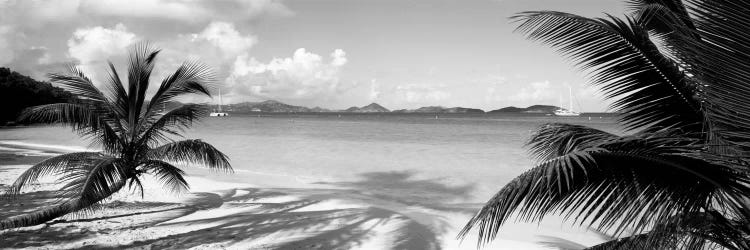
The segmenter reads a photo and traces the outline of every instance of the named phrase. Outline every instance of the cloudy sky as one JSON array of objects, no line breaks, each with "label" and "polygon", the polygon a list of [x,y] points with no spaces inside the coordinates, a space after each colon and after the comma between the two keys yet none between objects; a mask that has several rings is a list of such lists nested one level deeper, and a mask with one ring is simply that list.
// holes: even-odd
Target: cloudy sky
[{"label": "cloudy sky", "polygon": [[607,106],[595,89],[588,87],[582,75],[549,48],[526,40],[512,30],[515,26],[507,17],[524,10],[560,10],[588,16],[602,16],[605,12],[621,16],[625,12],[622,0],[309,0],[0,0],[0,65],[44,80],[45,73],[59,71],[65,63],[78,64],[95,79],[106,77],[106,61],[111,60],[123,70],[122,62],[129,46],[145,39],[162,49],[157,68],[159,77],[168,73],[184,61],[197,59],[211,66],[219,77],[225,103],[274,99],[291,104],[339,109],[377,102],[391,109],[412,108],[430,105],[475,107],[489,110],[511,105],[520,106],[567,103],[568,88],[572,89],[575,99],[574,108],[585,111],[603,111]]}]

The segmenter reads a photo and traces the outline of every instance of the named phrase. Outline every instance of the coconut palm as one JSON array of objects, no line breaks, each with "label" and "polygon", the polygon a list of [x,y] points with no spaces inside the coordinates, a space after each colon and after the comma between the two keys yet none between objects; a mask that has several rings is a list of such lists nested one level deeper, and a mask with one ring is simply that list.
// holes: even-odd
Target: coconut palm
[{"label": "coconut palm", "polygon": [[613,100],[612,109],[622,114],[619,121],[632,134],[618,135],[583,126],[556,123],[543,125],[529,140],[530,153],[538,160],[538,164],[506,185],[469,221],[458,237],[463,237],[473,228],[478,228],[480,246],[497,237],[502,225],[513,217],[523,221],[540,221],[548,214],[562,214],[565,218],[615,235],[620,239],[595,246],[591,249],[700,249],[717,246],[729,249],[750,249],[750,212],[747,202],[750,198],[749,152],[750,140],[750,50],[750,2],[723,0],[630,0],[627,5],[633,11],[624,17],[590,18],[554,11],[523,12],[512,18],[520,23],[517,30],[531,39],[549,45],[572,60],[606,96]]},{"label": "coconut palm", "polygon": [[133,47],[128,63],[127,86],[121,79],[113,64],[109,63],[109,80],[98,87],[80,70],[72,65],[66,74],[50,74],[50,80],[78,97],[71,102],[37,106],[26,110],[21,119],[71,126],[75,132],[88,139],[101,148],[101,152],[80,152],[60,155],[43,161],[26,170],[7,190],[6,197],[12,198],[44,176],[54,176],[63,185],[58,192],[59,202],[53,206],[46,207],[34,212],[13,217],[0,221],[0,229],[36,225],[72,213],[84,213],[92,210],[108,197],[124,188],[143,192],[141,177],[146,174],[154,176],[169,190],[180,192],[187,190],[189,186],[184,177],[185,172],[175,165],[198,165],[221,171],[232,171],[227,156],[209,144],[200,140],[175,140],[181,133],[206,112],[200,105],[184,105],[168,110],[161,110],[166,106],[176,106],[176,99],[189,94],[211,96],[207,86],[214,80],[209,68],[197,62],[184,62],[175,72],[164,79],[148,101],[147,96],[151,74],[159,51],[144,42]]}]

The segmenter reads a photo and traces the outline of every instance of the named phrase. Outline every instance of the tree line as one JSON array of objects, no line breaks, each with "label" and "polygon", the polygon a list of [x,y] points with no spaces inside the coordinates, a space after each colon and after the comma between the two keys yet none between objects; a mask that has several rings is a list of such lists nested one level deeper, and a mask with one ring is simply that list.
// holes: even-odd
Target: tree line
[{"label": "tree line", "polygon": [[48,82],[38,81],[30,77],[11,70],[11,69],[2,67],[0,70],[0,108],[0,125],[14,124],[18,123],[17,119],[22,110],[26,108],[44,104],[66,102],[74,97],[72,94],[60,88],[54,86]]}]

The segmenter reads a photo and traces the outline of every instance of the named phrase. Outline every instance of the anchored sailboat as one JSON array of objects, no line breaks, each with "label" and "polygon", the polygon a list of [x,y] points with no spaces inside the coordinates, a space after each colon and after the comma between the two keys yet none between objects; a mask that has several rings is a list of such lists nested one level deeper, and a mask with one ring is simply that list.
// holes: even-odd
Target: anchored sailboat
[{"label": "anchored sailboat", "polygon": [[222,100],[221,91],[219,88],[219,96],[220,102],[218,106],[214,111],[209,114],[209,116],[214,117],[230,116],[228,115],[230,114],[223,112],[222,111]]},{"label": "anchored sailboat", "polygon": [[558,116],[580,116],[580,113],[573,111],[573,104],[572,87],[571,89],[569,85],[569,105],[568,109],[561,108],[554,111],[554,114]]}]

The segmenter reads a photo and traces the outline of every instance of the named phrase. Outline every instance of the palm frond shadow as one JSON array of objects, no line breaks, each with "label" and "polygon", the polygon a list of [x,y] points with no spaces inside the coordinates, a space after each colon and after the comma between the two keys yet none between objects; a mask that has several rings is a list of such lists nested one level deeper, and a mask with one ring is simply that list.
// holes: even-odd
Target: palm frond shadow
[{"label": "palm frond shadow", "polygon": [[11,217],[17,215],[29,212],[34,210],[56,200],[57,191],[36,191],[21,194],[23,202],[12,202],[0,199],[0,220]]},{"label": "palm frond shadow", "polygon": [[362,195],[386,200],[395,201],[408,205],[416,205],[442,211],[448,211],[474,213],[475,209],[469,209],[452,206],[455,202],[461,201],[471,198],[471,194],[475,187],[471,184],[456,186],[450,186],[442,183],[440,179],[414,179],[415,173],[410,171],[392,171],[388,172],[370,172],[361,174],[362,180],[353,182],[319,182],[319,184],[324,184],[331,185],[347,189]]},{"label": "palm frond shadow", "polygon": [[[217,217],[193,219],[174,217],[155,226],[154,230],[161,226],[170,227],[199,227],[199,229],[143,241],[137,241],[121,247],[130,247],[149,246],[161,249],[186,248],[204,245],[221,247],[236,244],[242,245],[243,240],[272,236],[277,244],[263,247],[278,249],[300,248],[305,249],[313,248],[322,249],[346,249],[358,246],[373,236],[372,230],[376,225],[396,221],[403,221],[402,232],[393,232],[399,234],[396,244],[411,248],[438,249],[436,233],[423,233],[431,231],[425,226],[417,223],[394,211],[375,207],[365,208],[330,209],[306,211],[297,211],[319,203],[320,201],[306,198],[284,202],[264,202],[265,198],[285,197],[286,193],[274,190],[242,189],[247,194],[222,196],[217,194],[199,196],[194,199],[191,206],[203,212],[220,206],[234,208],[250,208],[246,211]],[[410,235],[407,231],[414,230],[424,232],[418,235]],[[216,203],[216,198],[220,198],[220,204]],[[233,189],[229,194],[237,194]]]},{"label": "palm frond shadow", "polygon": [[[387,234],[394,249],[440,249],[439,236],[448,232],[448,225],[443,217],[400,209],[416,206],[443,211],[472,213],[473,209],[462,209],[443,204],[465,196],[474,188],[469,186],[448,186],[436,180],[413,180],[411,172],[378,172],[362,174],[363,180],[352,182],[329,183],[340,188],[299,189],[285,188],[265,189],[248,188],[223,190],[209,193],[191,193],[180,203],[148,202],[128,202],[112,201],[102,206],[123,209],[126,213],[108,213],[109,209],[99,209],[104,215],[95,215],[72,220],[59,220],[47,223],[44,229],[25,228],[6,232],[1,237],[7,237],[12,247],[32,247],[42,244],[37,240],[24,240],[25,236],[44,230],[47,238],[56,239],[58,244],[79,242],[84,237],[97,235],[98,241],[80,247],[112,248],[149,247],[163,249],[188,248],[198,246],[223,247],[231,246],[245,247],[248,242],[266,237],[273,239],[270,244],[257,247],[276,249],[347,249],[361,246],[378,235]],[[352,208],[337,208],[318,204],[327,199],[357,200],[367,204],[384,204],[388,205],[357,206]],[[120,232],[135,229],[150,237],[125,240],[126,244],[114,247],[111,241],[121,242],[123,236]],[[213,210],[218,208],[231,209],[231,213],[217,215]],[[98,222],[111,225],[97,229]],[[287,200],[288,196],[296,199]]]}]

